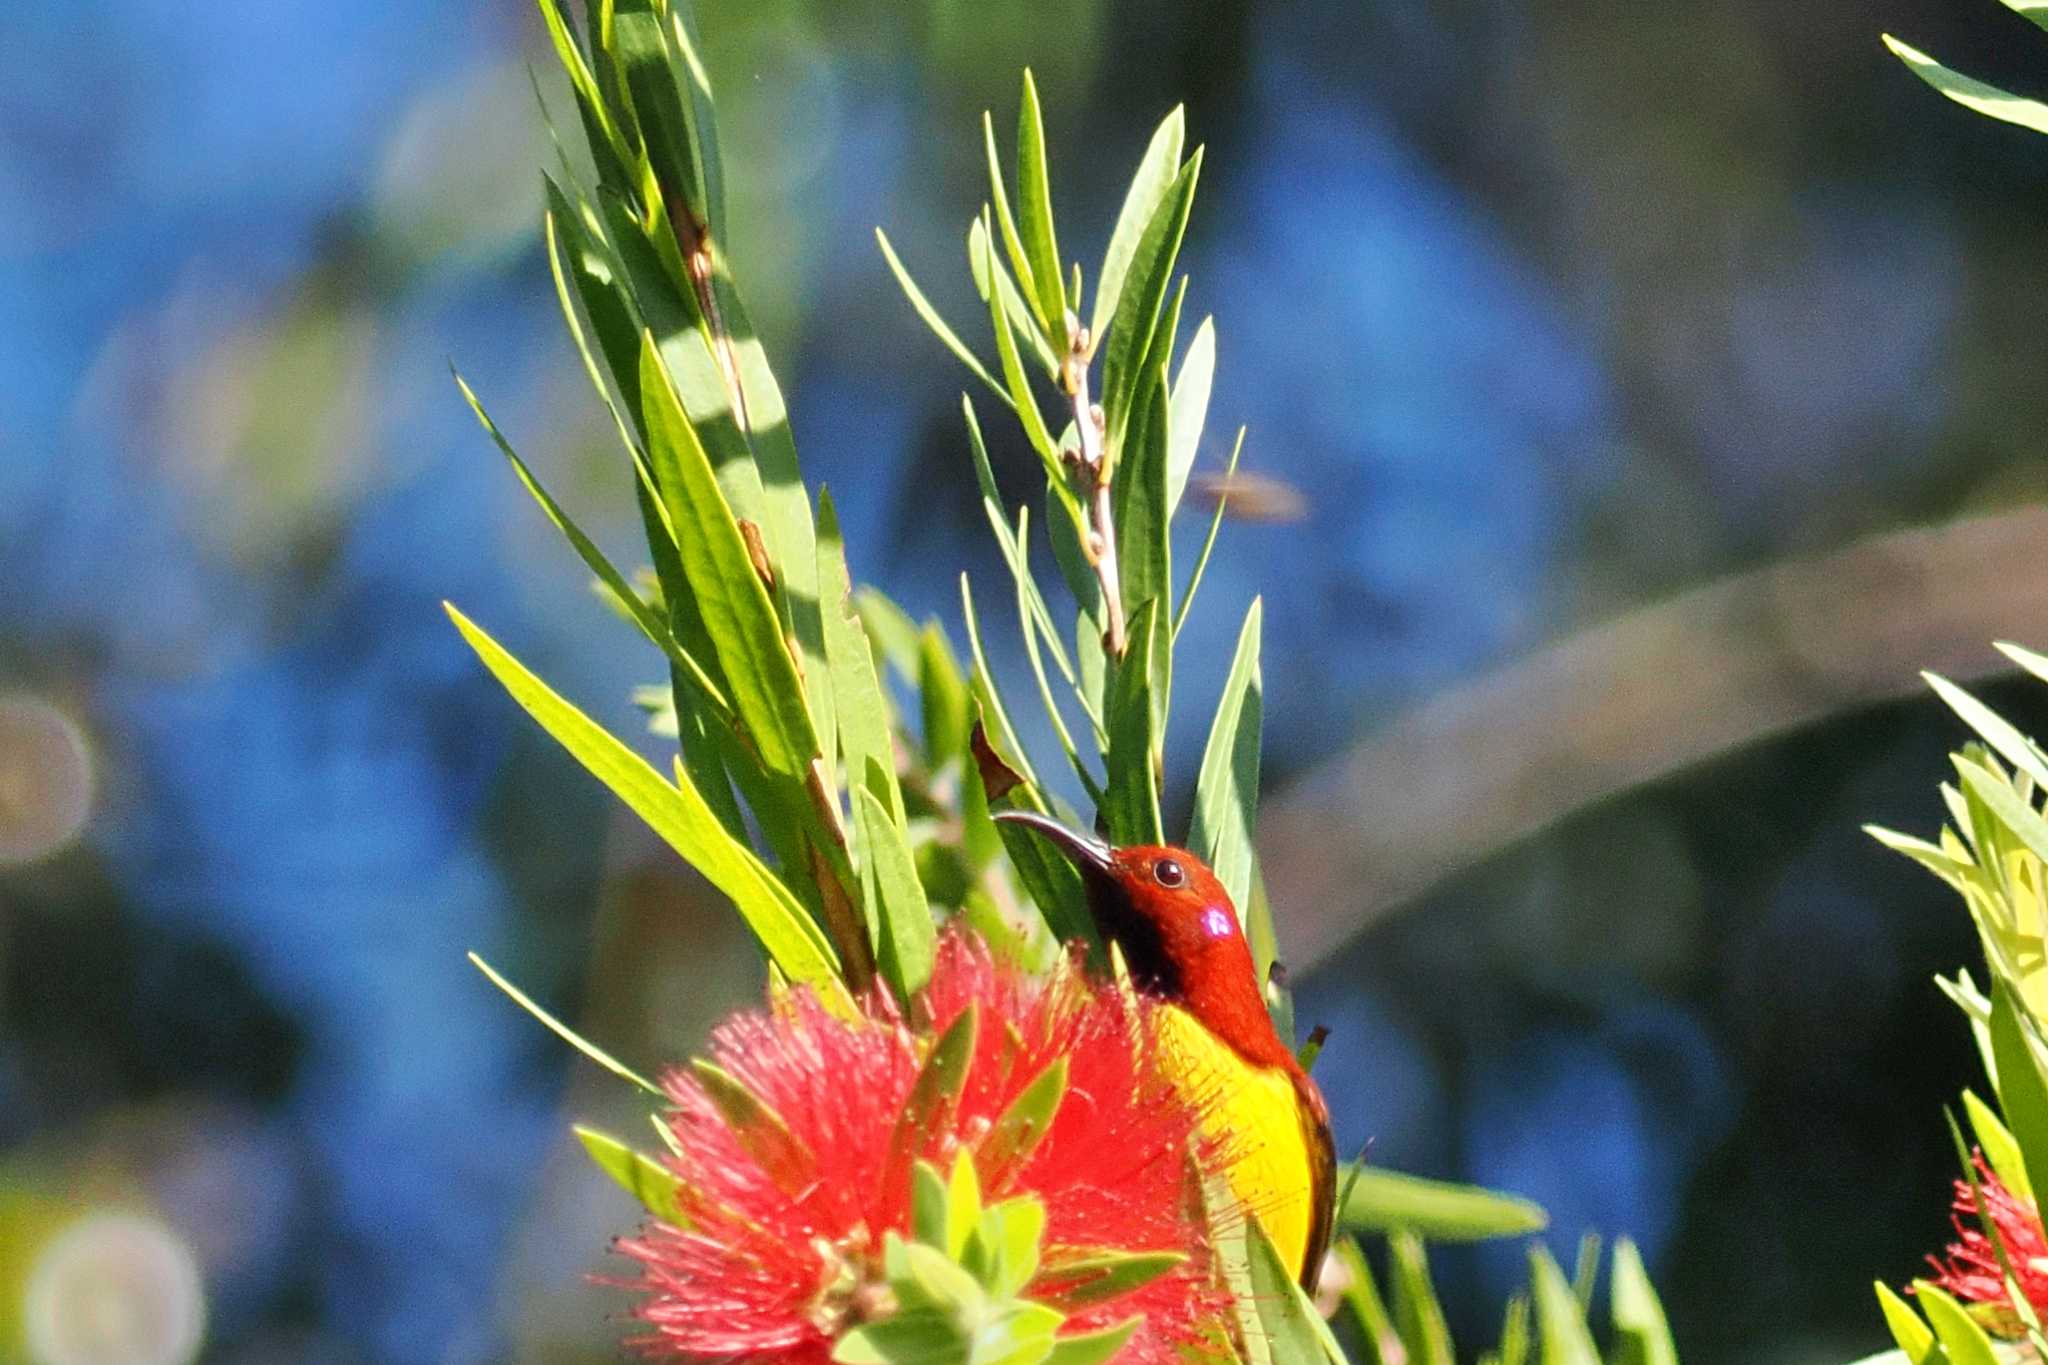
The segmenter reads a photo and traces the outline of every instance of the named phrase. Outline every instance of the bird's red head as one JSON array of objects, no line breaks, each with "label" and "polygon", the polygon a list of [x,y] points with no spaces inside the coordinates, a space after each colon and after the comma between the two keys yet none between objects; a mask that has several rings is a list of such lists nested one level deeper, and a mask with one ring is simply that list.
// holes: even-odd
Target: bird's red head
[{"label": "bird's red head", "polygon": [[1274,1030],[1241,921],[1232,900],[1212,870],[1192,853],[1171,846],[1145,845],[1116,848],[1099,839],[1077,833],[1043,815],[1007,811],[996,818],[1029,827],[1055,844],[1082,873],[1096,926],[1106,940],[1118,945],[1138,987],[1182,1006],[1250,1062],[1298,1072],[1295,1056]]}]

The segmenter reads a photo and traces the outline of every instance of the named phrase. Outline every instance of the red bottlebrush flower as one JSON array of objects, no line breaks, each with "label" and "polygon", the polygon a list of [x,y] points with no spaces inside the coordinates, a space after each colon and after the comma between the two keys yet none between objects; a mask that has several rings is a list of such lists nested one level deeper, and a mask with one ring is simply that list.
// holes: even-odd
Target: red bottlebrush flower
[{"label": "red bottlebrush flower", "polygon": [[1976,1193],[1966,1179],[1955,1181],[1951,1218],[1959,1240],[1946,1247],[1946,1258],[1928,1257],[1936,1273],[1932,1283],[1962,1302],[1988,1305],[1980,1320],[1987,1329],[2013,1338],[2022,1334],[2022,1323],[2010,1306],[1998,1250],[1982,1228],[1987,1223],[1995,1229],[2019,1288],[2037,1312],[2048,1316],[2048,1234],[2036,1204],[2017,1195],[1996,1176],[1979,1152],[1973,1154],[1984,1207],[1980,1212]]},{"label": "red bottlebrush flower", "polygon": [[[922,1158],[945,1172],[966,1149],[989,1201],[1030,1194],[1046,1209],[1042,1269],[1025,1296],[1068,1313],[1062,1334],[1100,1330],[1142,1313],[1145,1321],[1117,1357],[1137,1365],[1168,1365],[1217,1321],[1229,1302],[1212,1269],[1201,1212],[1187,1185],[1188,1155],[1198,1144],[1197,1115],[1153,1066],[1151,1004],[1064,970],[1043,978],[995,961],[978,941],[954,932],[940,942],[932,980],[919,1000],[930,1030],[911,1030],[883,993],[869,998],[853,1020],[835,1015],[807,991],[793,991],[767,1011],[738,1014],[713,1032],[712,1067],[667,1074],[675,1155],[663,1158],[678,1178],[687,1228],[654,1219],[617,1248],[640,1263],[635,1313],[651,1330],[630,1344],[653,1356],[823,1365],[840,1334],[863,1321],[886,1295],[880,1268],[885,1234],[911,1229],[912,1162]],[[1187,1262],[1134,1291],[1102,1303],[1062,1302],[1057,1271],[1063,1248],[1070,1257],[1106,1251],[1182,1253]],[[915,1118],[905,1113],[930,1046],[972,1006],[977,1012],[974,1048],[956,1099]],[[1050,1125],[1034,1145],[1003,1141],[997,1121],[1025,1090],[1062,1058],[1068,1086]],[[773,1112],[755,1122],[733,1123],[733,1096]]]}]

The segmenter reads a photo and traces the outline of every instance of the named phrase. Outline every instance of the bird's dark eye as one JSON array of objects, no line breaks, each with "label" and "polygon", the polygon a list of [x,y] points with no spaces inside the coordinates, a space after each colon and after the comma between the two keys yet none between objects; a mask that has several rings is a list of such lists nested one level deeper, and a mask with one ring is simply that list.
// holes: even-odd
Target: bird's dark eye
[{"label": "bird's dark eye", "polygon": [[1161,858],[1154,864],[1153,871],[1156,880],[1161,886],[1171,889],[1178,888],[1184,885],[1186,881],[1185,869],[1178,861],[1171,858]]}]

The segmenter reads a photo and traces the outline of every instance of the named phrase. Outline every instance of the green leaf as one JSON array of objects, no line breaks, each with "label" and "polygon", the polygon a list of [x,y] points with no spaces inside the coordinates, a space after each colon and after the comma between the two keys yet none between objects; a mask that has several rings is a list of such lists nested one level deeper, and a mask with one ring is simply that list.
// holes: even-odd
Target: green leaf
[{"label": "green leaf", "polygon": [[1943,1358],[1933,1332],[1917,1312],[1880,1280],[1874,1287],[1884,1318],[1908,1365],[1934,1365]]},{"label": "green leaf", "polygon": [[854,787],[856,835],[862,862],[864,893],[873,897],[880,931],[876,945],[879,968],[901,1002],[908,1004],[930,979],[934,958],[935,934],[929,907],[903,828],[895,823],[872,789],[884,781],[878,763],[871,758],[865,785]]},{"label": "green leaf", "polygon": [[828,490],[820,488],[818,518],[818,568],[827,660],[836,704],[841,746],[849,787],[868,781],[870,791],[883,802],[893,824],[902,829],[906,818],[902,795],[896,774],[894,745],[890,730],[888,705],[877,672],[871,640],[853,606],[850,576],[836,508]]},{"label": "green leaf", "polygon": [[1177,512],[1193,467],[1204,428],[1212,387],[1216,356],[1214,320],[1210,316],[1202,321],[1183,358],[1177,380],[1172,384],[1169,429],[1171,435],[1167,459],[1167,515],[1170,519]]},{"label": "green leaf", "polygon": [[987,1170],[992,1181],[1001,1181],[1012,1169],[1027,1161],[1047,1132],[1064,1099],[1068,1080],[1068,1060],[1061,1056],[1047,1065],[1009,1104],[977,1146],[977,1159]]},{"label": "green leaf", "polygon": [[970,1256],[983,1266],[982,1279],[992,1296],[1011,1299],[1023,1291],[1036,1274],[1040,1261],[1040,1246],[1046,1222],[1046,1206],[1036,1198],[1023,1197],[1006,1200],[982,1210],[970,1246]]},{"label": "green leaf", "polygon": [[661,1088],[635,1071],[616,1060],[539,1005],[472,951],[467,957],[496,987],[537,1020],[602,1068],[666,1102],[668,1096]]},{"label": "green leaf", "polygon": [[696,686],[719,708],[729,705],[701,663],[676,643],[665,623],[551,496],[504,437],[464,378],[457,372],[454,379],[474,415],[513,468],[516,476],[544,513],[647,638],[688,674]]},{"label": "green leaf", "polygon": [[1914,1283],[1916,1296],[1927,1319],[1942,1347],[1950,1365],[2000,1365],[1990,1339],[1974,1319],[1951,1297],[1932,1283],[1921,1280]]},{"label": "green leaf", "polygon": [[1991,1039],[1997,1063],[1997,1085],[2001,1111],[2022,1153],[2032,1189],[2048,1188],[2048,1087],[2040,1049],[2028,1035],[2029,1027],[2018,1015],[2011,995],[2004,982],[1994,979]]},{"label": "green leaf", "polygon": [[1399,1230],[1389,1238],[1394,1319],[1411,1365],[1455,1365],[1455,1352],[1445,1316],[1432,1284],[1423,1242],[1409,1230]]},{"label": "green leaf", "polygon": [[1043,1365],[1103,1365],[1115,1356],[1143,1322],[1142,1315],[1112,1326],[1091,1332],[1063,1336],[1056,1339]]},{"label": "green leaf", "polygon": [[1065,1319],[1060,1313],[1043,1305],[1032,1303],[1014,1303],[983,1321],[973,1333],[969,1365],[1039,1365],[1052,1350],[1055,1334]]},{"label": "green leaf", "polygon": [[882,229],[876,228],[876,237],[887,264],[915,311],[938,338],[965,366],[1007,406],[1015,411],[1015,403],[1003,385],[992,375],[944,320],[913,280],[900,260]]},{"label": "green leaf", "polygon": [[1575,1259],[1571,1281],[1573,1292],[1579,1304],[1582,1316],[1590,1313],[1593,1295],[1597,1280],[1602,1240],[1597,1232],[1589,1230],[1582,1234]]},{"label": "green leaf", "polygon": [[[1040,292],[1030,258],[1013,217],[1003,177],[994,133],[992,116],[984,111],[983,124],[985,151],[996,226],[999,230],[1012,268],[1029,305],[1038,332],[1049,339],[1054,336],[1054,321],[1044,315]],[[1059,286],[1057,274],[1053,286]]]},{"label": "green leaf", "polygon": [[1616,1241],[1611,1262],[1610,1309],[1614,1332],[1611,1365],[1678,1365],[1678,1356],[1661,1303],[1651,1283],[1638,1248],[1632,1240],[1624,1236]]},{"label": "green leaf", "polygon": [[2037,27],[2048,32],[2048,0],[2000,0],[2007,8],[2019,14]]},{"label": "green leaf", "polygon": [[1349,1193],[1337,1220],[1340,1227],[1354,1231],[1408,1229],[1433,1241],[1463,1242],[1524,1235],[1544,1230],[1549,1224],[1543,1207],[1522,1197],[1465,1184],[1437,1181],[1369,1166],[1353,1167],[1348,1164],[1339,1170],[1339,1182],[1350,1180]]},{"label": "green leaf", "polygon": [[466,640],[501,684],[553,737],[735,905],[771,958],[791,980],[841,993],[838,963],[829,942],[782,883],[730,834],[693,786],[669,784],[635,753],[556,694],[451,604],[447,611]]},{"label": "green leaf", "polygon": [[1196,786],[1188,848],[1212,867],[1235,906],[1249,906],[1256,858],[1253,840],[1258,800],[1263,706],[1260,667],[1262,599],[1255,598],[1247,611],[1204,750]]},{"label": "green leaf", "polygon": [[[1168,405],[1162,381],[1146,385],[1143,411],[1134,417],[1131,435],[1117,460],[1112,492],[1123,603],[1127,618],[1134,620],[1142,604],[1155,600],[1162,605],[1152,619],[1161,644],[1169,646],[1166,608],[1172,597],[1170,527],[1167,518],[1166,456]],[[1155,704],[1163,715],[1170,685],[1171,647],[1154,649],[1152,682]]]},{"label": "green leaf", "polygon": [[919,687],[926,752],[933,769],[966,757],[972,720],[969,687],[958,660],[942,628],[935,621],[927,624],[919,640]]},{"label": "green leaf", "polygon": [[1155,130],[1128,190],[1110,239],[1099,275],[1089,325],[1098,346],[1120,304],[1127,274],[1145,232],[1179,171],[1184,138],[1185,108],[1176,106]]},{"label": "green leaf", "polygon": [[651,1215],[674,1227],[688,1229],[692,1222],[681,1206],[681,1181],[675,1174],[655,1160],[600,1131],[581,1125],[574,1125],[573,1131],[594,1164],[636,1199]]},{"label": "green leaf", "polygon": [[1346,1359],[1329,1328],[1258,1221],[1254,1217],[1247,1222],[1250,1278],[1261,1326],[1276,1360],[1298,1365],[1322,1359],[1329,1365],[1347,1365]]},{"label": "green leaf", "polygon": [[1224,477],[1225,489],[1218,496],[1203,543],[1174,619],[1173,634],[1176,640],[1185,624],[1202,581],[1216,542],[1228,503],[1228,483],[1238,466],[1247,430],[1240,425],[1227,463]]},{"label": "green leaf", "polygon": [[1978,1143],[1990,1166],[2001,1182],[2019,1198],[2028,1202],[2034,1202],[2033,1189],[2018,1142],[1992,1109],[1967,1088],[1961,1096]]},{"label": "green leaf", "polygon": [[965,1334],[948,1314],[930,1308],[897,1313],[882,1320],[861,1325],[843,1335],[833,1348],[832,1359],[840,1365],[969,1365],[969,1344]]},{"label": "green leaf", "polygon": [[[707,176],[706,147],[712,132],[699,124],[700,108],[691,97],[691,75],[652,0],[618,0],[610,27],[610,52],[631,99],[631,111],[638,124],[648,161],[662,190],[665,207],[685,209],[695,223],[689,230],[693,237],[714,228],[711,181]],[[715,142],[709,153],[715,157]]]},{"label": "green leaf", "polygon": [[1351,1312],[1366,1352],[1361,1365],[1405,1365],[1406,1351],[1385,1305],[1372,1271],[1355,1241],[1347,1236],[1337,1238],[1336,1248],[1345,1268],[1343,1298]]},{"label": "green leaf", "polygon": [[[821,752],[806,702],[806,693],[768,590],[755,570],[749,551],[694,426],[685,414],[650,333],[644,333],[640,376],[651,454],[676,532],[685,572],[731,688],[733,704],[766,768],[801,780],[813,756]],[[815,540],[806,545],[806,556],[815,556]]]},{"label": "green leaf", "polygon": [[[991,287],[988,292],[991,321],[1004,380],[1027,439],[1038,454],[1056,488],[1071,502],[1073,495],[1067,488],[1055,442],[1033,395],[1011,331],[1010,315],[1000,288]],[[984,266],[993,281],[999,270],[992,243],[988,240],[984,224],[983,242]]]},{"label": "green leaf", "polygon": [[1107,1249],[1063,1248],[1060,1255],[1043,1266],[1033,1287],[1033,1293],[1075,1310],[1120,1298],[1139,1289],[1186,1263],[1186,1254],[1175,1252],[1136,1252]]},{"label": "green leaf", "polygon": [[1532,1245],[1529,1253],[1540,1365],[1600,1365],[1600,1360],[1585,1319],[1582,1305],[1557,1263],[1540,1241]]},{"label": "green leaf", "polygon": [[1058,381],[1060,362],[1036,320],[1035,303],[1028,301],[990,246],[991,238],[982,216],[977,216],[970,222],[967,245],[971,276],[979,298],[985,303],[989,302],[991,288],[1000,291],[1002,307],[1009,320],[1013,337],[1020,346],[1027,348],[1048,378]]},{"label": "green leaf", "polygon": [[908,1094],[892,1132],[890,1169],[905,1171],[934,1135],[943,1130],[945,1120],[957,1103],[972,1065],[978,1032],[979,1008],[971,1002],[934,1042]]},{"label": "green leaf", "polygon": [[1926,83],[1948,98],[1979,113],[2040,132],[2048,132],[2048,105],[2020,97],[1947,68],[1920,51],[1886,34],[1882,37],[1888,49]]},{"label": "green leaf", "polygon": [[1139,240],[1106,341],[1101,399],[1114,444],[1127,427],[1140,379],[1185,230],[1202,160],[1202,150],[1198,148],[1169,186]]},{"label": "green leaf", "polygon": [[1109,718],[1110,746],[1107,762],[1106,804],[1103,810],[1112,844],[1121,845],[1164,843],[1156,768],[1159,740],[1152,694],[1152,671],[1154,666],[1156,601],[1147,601],[1131,619],[1129,630],[1129,650],[1117,670]]},{"label": "green leaf", "polygon": [[731,1073],[709,1061],[695,1058],[691,1063],[693,1075],[743,1151],[762,1169],[783,1193],[793,1198],[802,1194],[814,1180],[816,1163],[813,1153],[776,1110]]},{"label": "green leaf", "polygon": [[1030,264],[1039,314],[1046,324],[1050,338],[1063,340],[1065,304],[1062,275],[1052,213],[1041,107],[1031,71],[1024,70],[1017,136],[1019,209],[1022,242]]},{"label": "green leaf", "polygon": [[983,1211],[980,1188],[973,1160],[969,1153],[962,1149],[956,1152],[951,1174],[947,1182],[945,1198],[945,1240],[940,1245],[948,1257],[956,1261],[960,1259],[976,1229]]},{"label": "green leaf", "polygon": [[1937,674],[1926,672],[1921,675],[1944,702],[2008,763],[2034,780],[2037,787],[2048,789],[2048,757],[2027,737],[1996,712],[1959,687]]},{"label": "green leaf", "polygon": [[929,1161],[917,1160],[912,1165],[912,1198],[911,1231],[915,1240],[943,1250],[947,1248],[949,1239],[948,1198],[947,1181]]}]

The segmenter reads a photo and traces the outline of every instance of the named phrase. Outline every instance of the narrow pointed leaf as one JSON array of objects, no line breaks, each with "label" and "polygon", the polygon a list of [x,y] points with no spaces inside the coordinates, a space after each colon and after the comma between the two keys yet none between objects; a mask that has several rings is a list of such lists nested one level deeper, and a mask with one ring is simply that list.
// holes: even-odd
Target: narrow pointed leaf
[{"label": "narrow pointed leaf", "polygon": [[1105,817],[1111,842],[1119,845],[1163,843],[1157,770],[1159,735],[1152,695],[1155,639],[1153,625],[1158,603],[1152,600],[1144,604],[1129,623],[1130,649],[1118,668],[1108,718],[1110,745],[1108,754]]},{"label": "narrow pointed leaf", "polygon": [[901,1001],[908,1002],[929,980],[933,964],[935,935],[930,911],[905,834],[872,790],[883,779],[871,771],[865,784],[854,788],[856,828],[865,882],[872,887],[880,929],[876,950],[879,967]]},{"label": "narrow pointed leaf", "polygon": [[979,1163],[993,1181],[1029,1158],[1050,1128],[1067,1091],[1068,1061],[1062,1056],[1049,1064],[1025,1087],[998,1118],[976,1149]]},{"label": "narrow pointed leaf", "polygon": [[813,1178],[814,1155],[789,1126],[784,1117],[729,1072],[707,1060],[697,1059],[691,1063],[693,1074],[726,1123],[737,1143],[785,1193],[793,1197],[804,1192]]},{"label": "narrow pointed leaf", "polygon": [[1184,138],[1185,109],[1176,106],[1155,130],[1131,183],[1113,230],[1098,277],[1089,324],[1098,346],[1119,305],[1127,274],[1144,232],[1179,171]]},{"label": "narrow pointed leaf", "polygon": [[2021,97],[1948,68],[1926,54],[1886,34],[1882,38],[1889,50],[1926,83],[1951,100],[1984,115],[2048,134],[2048,105]]},{"label": "narrow pointed leaf", "polygon": [[1310,1365],[1319,1360],[1329,1365],[1349,1365],[1328,1326],[1256,1218],[1247,1223],[1250,1277],[1262,1329],[1277,1360],[1295,1365]]},{"label": "narrow pointed leaf", "polygon": [[1923,678],[1950,708],[1977,732],[1987,744],[2016,769],[2025,773],[2041,788],[2048,788],[2048,759],[2034,743],[2003,717],[1970,694],[1941,676],[1923,672]]},{"label": "narrow pointed leaf", "polygon": [[907,272],[884,232],[878,227],[876,231],[877,241],[892,273],[918,315],[949,350],[997,397],[1014,411],[1015,403],[1001,382],[994,377],[944,320]]},{"label": "narrow pointed leaf", "polygon": [[1062,274],[1052,211],[1042,115],[1033,75],[1028,68],[1024,72],[1017,133],[1017,170],[1021,237],[1036,289],[1037,310],[1052,335],[1062,332],[1065,303]]},{"label": "narrow pointed leaf", "polygon": [[2011,994],[2004,982],[1994,981],[1990,1034],[1997,1065],[1997,1087],[2001,1110],[2024,1158],[2032,1189],[2048,1188],[2048,1119],[2048,1083],[2040,1047],[2029,1037],[2030,1026],[2019,1017]]},{"label": "narrow pointed leaf", "polygon": [[872,643],[855,610],[844,544],[834,503],[828,490],[820,489],[818,519],[818,579],[821,591],[826,653],[836,705],[843,759],[850,787],[872,781],[871,791],[882,801],[894,826],[904,826],[905,810],[896,771],[894,743],[890,731],[888,707],[875,664]]},{"label": "narrow pointed leaf", "polygon": [[972,1063],[978,1031],[979,1010],[971,1003],[933,1044],[906,1099],[891,1136],[892,1168],[901,1170],[906,1180],[908,1164],[923,1151],[931,1135],[942,1130],[944,1120],[958,1100]]},{"label": "narrow pointed leaf", "polygon": [[773,961],[793,980],[825,988],[839,986],[838,965],[831,946],[792,895],[745,846],[737,842],[693,787],[671,785],[641,758],[549,688],[451,605],[446,609],[469,644],[505,688],[555,739],[633,810],[676,851],[734,903]]},{"label": "narrow pointed leaf", "polygon": [[[805,688],[783,634],[776,608],[760,578],[704,448],[669,381],[650,333],[643,337],[641,381],[651,454],[663,485],[685,571],[731,688],[733,705],[769,770],[801,778],[819,747],[806,702]],[[813,542],[805,546],[806,557],[816,554]]]},{"label": "narrow pointed leaf", "polygon": [[1171,391],[1170,441],[1167,458],[1167,516],[1177,512],[1198,453],[1210,399],[1216,358],[1214,319],[1205,317],[1187,349]]},{"label": "narrow pointed leaf", "polygon": [[1027,299],[990,245],[991,240],[984,217],[979,215],[970,223],[967,242],[971,275],[979,298],[989,303],[991,289],[999,290],[1003,308],[1010,322],[1011,333],[1018,345],[1028,350],[1049,379],[1058,380],[1059,362],[1054,349],[1037,323],[1034,304]]},{"label": "narrow pointed leaf", "polygon": [[1529,1253],[1540,1365],[1601,1365],[1577,1295],[1549,1251],[1539,1243],[1532,1246]]},{"label": "narrow pointed leaf", "polygon": [[1000,233],[1012,268],[1041,335],[1052,336],[1052,322],[1045,317],[1031,262],[1013,216],[1003,176],[994,133],[992,116],[985,112],[983,119],[984,143],[996,226]]},{"label": "narrow pointed leaf", "polygon": [[1939,1346],[1932,1330],[1915,1310],[1880,1280],[1873,1286],[1887,1325],[1899,1347],[1907,1365],[1931,1365],[1940,1360]]},{"label": "narrow pointed leaf", "polygon": [[1431,1279],[1423,1243],[1411,1231],[1397,1231],[1389,1240],[1394,1318],[1411,1365],[1455,1365],[1455,1351],[1446,1320]]},{"label": "narrow pointed leaf", "polygon": [[687,1229],[692,1222],[681,1206],[681,1182],[677,1176],[652,1158],[601,1132],[583,1125],[575,1125],[573,1131],[594,1164],[636,1199],[651,1215],[676,1228]]},{"label": "narrow pointed leaf", "polygon": [[1262,599],[1255,598],[1247,612],[1204,750],[1196,787],[1189,848],[1210,865],[1237,907],[1248,907],[1256,858],[1253,840],[1258,802],[1263,708],[1260,666]]},{"label": "narrow pointed leaf", "polygon": [[1173,636],[1176,640],[1185,625],[1216,543],[1228,503],[1228,487],[1231,476],[1235,474],[1243,448],[1247,428],[1240,426],[1225,468],[1224,489],[1218,496],[1203,543],[1174,619]]},{"label": "narrow pointed leaf", "polygon": [[1119,1324],[1094,1331],[1061,1336],[1057,1338],[1042,1365],[1103,1365],[1113,1358],[1143,1322],[1142,1317],[1133,1317]]},{"label": "narrow pointed leaf", "polygon": [[1103,1249],[1092,1253],[1064,1254],[1041,1269],[1034,1292],[1076,1308],[1110,1301],[1135,1291],[1184,1264],[1187,1257],[1179,1252],[1137,1252]]},{"label": "narrow pointed leaf", "polygon": [[1616,1241],[1611,1262],[1610,1302],[1615,1344],[1609,1365],[1678,1365],[1678,1356],[1661,1303],[1653,1288],[1636,1244],[1626,1236]]},{"label": "narrow pointed leaf", "polygon": [[609,1055],[546,1010],[493,968],[473,951],[467,957],[496,987],[537,1020],[603,1069],[666,1101],[667,1097],[660,1087]]},{"label": "narrow pointed leaf", "polygon": [[1186,227],[1202,160],[1199,147],[1167,189],[1139,240],[1105,344],[1101,401],[1112,433],[1124,431],[1133,408],[1133,400]]},{"label": "narrow pointed leaf", "polygon": [[1526,1235],[1544,1230],[1549,1224],[1543,1207],[1522,1197],[1466,1184],[1433,1180],[1368,1166],[1341,1169],[1338,1180],[1351,1182],[1338,1217],[1339,1226],[1348,1230],[1390,1231],[1404,1227],[1432,1241],[1461,1242]]},{"label": "narrow pointed leaf", "polygon": [[1405,1350],[1388,1312],[1372,1271],[1355,1241],[1348,1237],[1339,1237],[1335,1246],[1346,1273],[1342,1283],[1344,1304],[1349,1310],[1365,1351],[1361,1365],[1402,1365],[1406,1357]]},{"label": "narrow pointed leaf", "polygon": [[[1005,383],[1028,440],[1040,457],[1056,486],[1065,490],[1065,478],[1053,439],[1030,388],[1010,327],[1009,315],[1000,289],[992,288],[988,292],[991,320]],[[997,268],[991,243],[984,246],[984,261],[992,276]]]},{"label": "narrow pointed leaf", "polygon": [[2030,1203],[2034,1200],[2032,1185],[2018,1143],[1993,1109],[1967,1088],[1961,1096],[1974,1133],[1988,1163],[2001,1182],[2018,1197]]},{"label": "narrow pointed leaf", "polygon": [[1984,1330],[1953,1298],[1936,1286],[1924,1280],[1915,1282],[1916,1297],[1946,1356],[1948,1365],[1999,1365],[1998,1356]]}]

